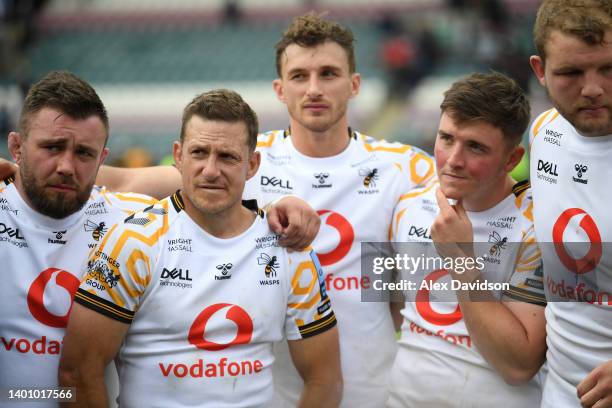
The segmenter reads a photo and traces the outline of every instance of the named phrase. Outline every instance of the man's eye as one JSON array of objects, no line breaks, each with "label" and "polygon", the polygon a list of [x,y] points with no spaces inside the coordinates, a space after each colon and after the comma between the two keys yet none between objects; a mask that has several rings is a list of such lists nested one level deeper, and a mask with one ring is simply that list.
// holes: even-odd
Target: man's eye
[{"label": "man's eye", "polygon": [[484,146],[477,144],[473,144],[469,147],[471,147],[471,149],[477,152],[483,152],[485,151]]},{"label": "man's eye", "polygon": [[224,160],[232,161],[237,160],[237,157],[235,155],[227,153],[228,154],[220,154],[220,158]]},{"label": "man's eye", "polygon": [[562,71],[557,73],[557,75],[562,76],[571,77],[575,76],[580,75],[581,72],[577,70],[570,70],[566,71]]}]

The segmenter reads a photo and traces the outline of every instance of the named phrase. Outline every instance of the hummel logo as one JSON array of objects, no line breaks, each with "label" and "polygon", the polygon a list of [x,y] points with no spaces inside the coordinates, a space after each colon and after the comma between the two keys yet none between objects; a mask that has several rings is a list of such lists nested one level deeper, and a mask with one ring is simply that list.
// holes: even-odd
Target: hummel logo
[{"label": "hummel logo", "polygon": [[231,270],[233,266],[231,263],[227,263],[225,264],[221,264],[216,266],[216,269],[220,270],[223,276],[227,275],[230,270]]},{"label": "hummel logo", "polygon": [[579,163],[575,164],[575,170],[578,178],[574,177],[573,176],[573,181],[584,184],[588,184],[588,179],[583,179],[584,172],[585,174],[588,169],[588,165],[578,164]]},{"label": "hummel logo", "polygon": [[324,184],[327,178],[329,177],[329,173],[318,173],[314,174],[314,177],[318,179],[319,183],[320,184]]}]

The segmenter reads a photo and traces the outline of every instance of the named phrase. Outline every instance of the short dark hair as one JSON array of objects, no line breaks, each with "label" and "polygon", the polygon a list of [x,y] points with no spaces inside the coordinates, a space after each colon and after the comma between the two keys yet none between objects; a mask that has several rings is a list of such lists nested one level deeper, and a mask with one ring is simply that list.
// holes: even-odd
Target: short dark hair
[{"label": "short dark hair", "polygon": [[603,44],[606,31],[612,28],[612,2],[608,0],[544,0],[538,11],[533,31],[534,45],[541,58],[545,61],[546,53],[545,46],[552,30],[558,30],[565,34],[574,36],[590,45]]},{"label": "short dark hair", "polygon": [[484,73],[475,73],[457,81],[444,93],[444,99],[440,106],[443,113],[447,113],[454,120],[460,123],[479,121],[487,123],[501,130],[506,141],[511,145],[518,145],[529,123],[530,117],[530,107],[529,102],[524,92],[514,80],[498,72]]},{"label": "short dark hair", "polygon": [[48,74],[30,88],[24,101],[19,121],[20,131],[25,138],[29,129],[29,120],[31,116],[44,108],[52,108],[62,112],[74,119],[81,120],[96,116],[101,120],[106,130],[106,139],[108,139],[109,127],[109,121],[107,111],[98,95],[91,85],[75,75],[66,71],[53,71]]},{"label": "short dark hair", "polygon": [[238,93],[231,90],[223,89],[215,89],[196,96],[185,108],[183,112],[180,139],[182,144],[185,136],[186,126],[189,120],[195,115],[207,120],[230,122],[242,122],[246,125],[248,146],[250,151],[254,151],[257,143],[258,127],[258,122],[257,115]]},{"label": "short dark hair", "polygon": [[281,77],[281,59],[287,47],[292,44],[296,44],[302,47],[312,47],[320,45],[326,42],[334,42],[341,46],[345,51],[347,55],[350,73],[354,73],[356,69],[354,46],[354,37],[350,29],[343,26],[338,23],[324,20],[321,15],[311,12],[294,18],[282,36],[279,42],[275,45],[276,53],[276,66],[277,74]]}]

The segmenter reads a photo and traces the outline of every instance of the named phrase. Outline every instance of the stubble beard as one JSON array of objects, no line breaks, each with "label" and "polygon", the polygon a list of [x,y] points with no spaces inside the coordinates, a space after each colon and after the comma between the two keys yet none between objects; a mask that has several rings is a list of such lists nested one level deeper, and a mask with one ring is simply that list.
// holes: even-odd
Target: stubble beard
[{"label": "stubble beard", "polygon": [[557,111],[582,135],[591,137],[604,136],[612,134],[612,117],[609,108],[605,108],[608,110],[608,119],[605,123],[593,122],[588,123],[585,121],[579,118],[580,111],[576,108],[566,109],[557,99],[553,98],[547,88],[548,97]]},{"label": "stubble beard", "polygon": [[[78,185],[74,198],[69,198],[68,193],[56,192],[46,192],[43,184],[39,182],[29,170],[28,165],[22,164],[19,168],[21,181],[26,197],[33,208],[38,212],[46,216],[56,219],[61,219],[77,212],[82,209],[88,200],[93,186],[93,182],[85,188],[79,190]],[[61,180],[67,184],[75,184],[72,179]]]}]

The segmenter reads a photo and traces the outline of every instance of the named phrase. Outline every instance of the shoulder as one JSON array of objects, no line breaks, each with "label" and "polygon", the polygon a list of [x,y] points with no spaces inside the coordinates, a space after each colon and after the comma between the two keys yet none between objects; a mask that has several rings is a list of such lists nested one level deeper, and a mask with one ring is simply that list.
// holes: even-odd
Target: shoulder
[{"label": "shoulder", "polygon": [[524,223],[528,224],[527,226],[533,224],[533,201],[530,183],[528,180],[524,180],[516,183],[513,187],[512,192],[516,200],[514,200],[516,209],[519,213]]},{"label": "shoulder", "polygon": [[390,240],[399,241],[403,241],[404,229],[416,222],[422,225],[426,224],[429,225],[435,218],[439,212],[435,196],[435,192],[439,182],[435,181],[424,187],[414,189],[407,193],[401,196],[395,207],[393,218],[389,233]]},{"label": "shoulder", "polygon": [[14,182],[14,178],[13,175],[2,180],[0,180],[0,193],[1,193],[10,185]]},{"label": "shoulder", "polygon": [[428,153],[417,147],[410,145],[397,142],[389,142],[385,140],[379,140],[367,135],[355,132],[356,138],[360,148],[368,154],[375,154],[378,160],[393,164],[401,173],[408,174],[413,185],[425,185],[435,176],[435,164],[433,159]]},{"label": "shoulder", "polygon": [[156,203],[158,200],[147,195],[135,193],[113,192],[106,189],[106,187],[100,186],[94,186],[91,195],[91,200],[94,201],[106,202],[109,206],[109,207],[124,211],[133,212],[141,210]]},{"label": "shoulder", "polygon": [[163,242],[163,237],[167,235],[170,228],[184,207],[178,193],[159,201],[156,201],[152,204],[123,218],[111,227],[103,244],[108,240],[114,251],[119,250],[125,246],[135,249],[140,248],[151,248],[156,247]]},{"label": "shoulder", "polygon": [[406,193],[401,195],[396,205],[397,208],[403,208],[407,207],[420,205],[424,203],[434,203],[437,209],[435,194],[436,189],[439,187],[439,183],[437,179],[431,182],[426,186],[415,188]]},{"label": "shoulder", "polygon": [[530,144],[533,143],[534,139],[549,125],[561,116],[557,110],[553,108],[542,113],[536,117],[532,124],[530,128],[529,136]]},{"label": "shoulder", "polygon": [[257,150],[269,149],[277,146],[281,144],[285,137],[285,130],[274,130],[258,134],[257,145]]},{"label": "shoulder", "polygon": [[378,152],[384,155],[387,155],[392,158],[400,155],[415,156],[420,155],[427,158],[431,158],[426,152],[414,146],[397,142],[390,142],[383,139],[378,139],[368,135],[358,132],[354,132],[357,141],[362,148],[369,152]]}]

